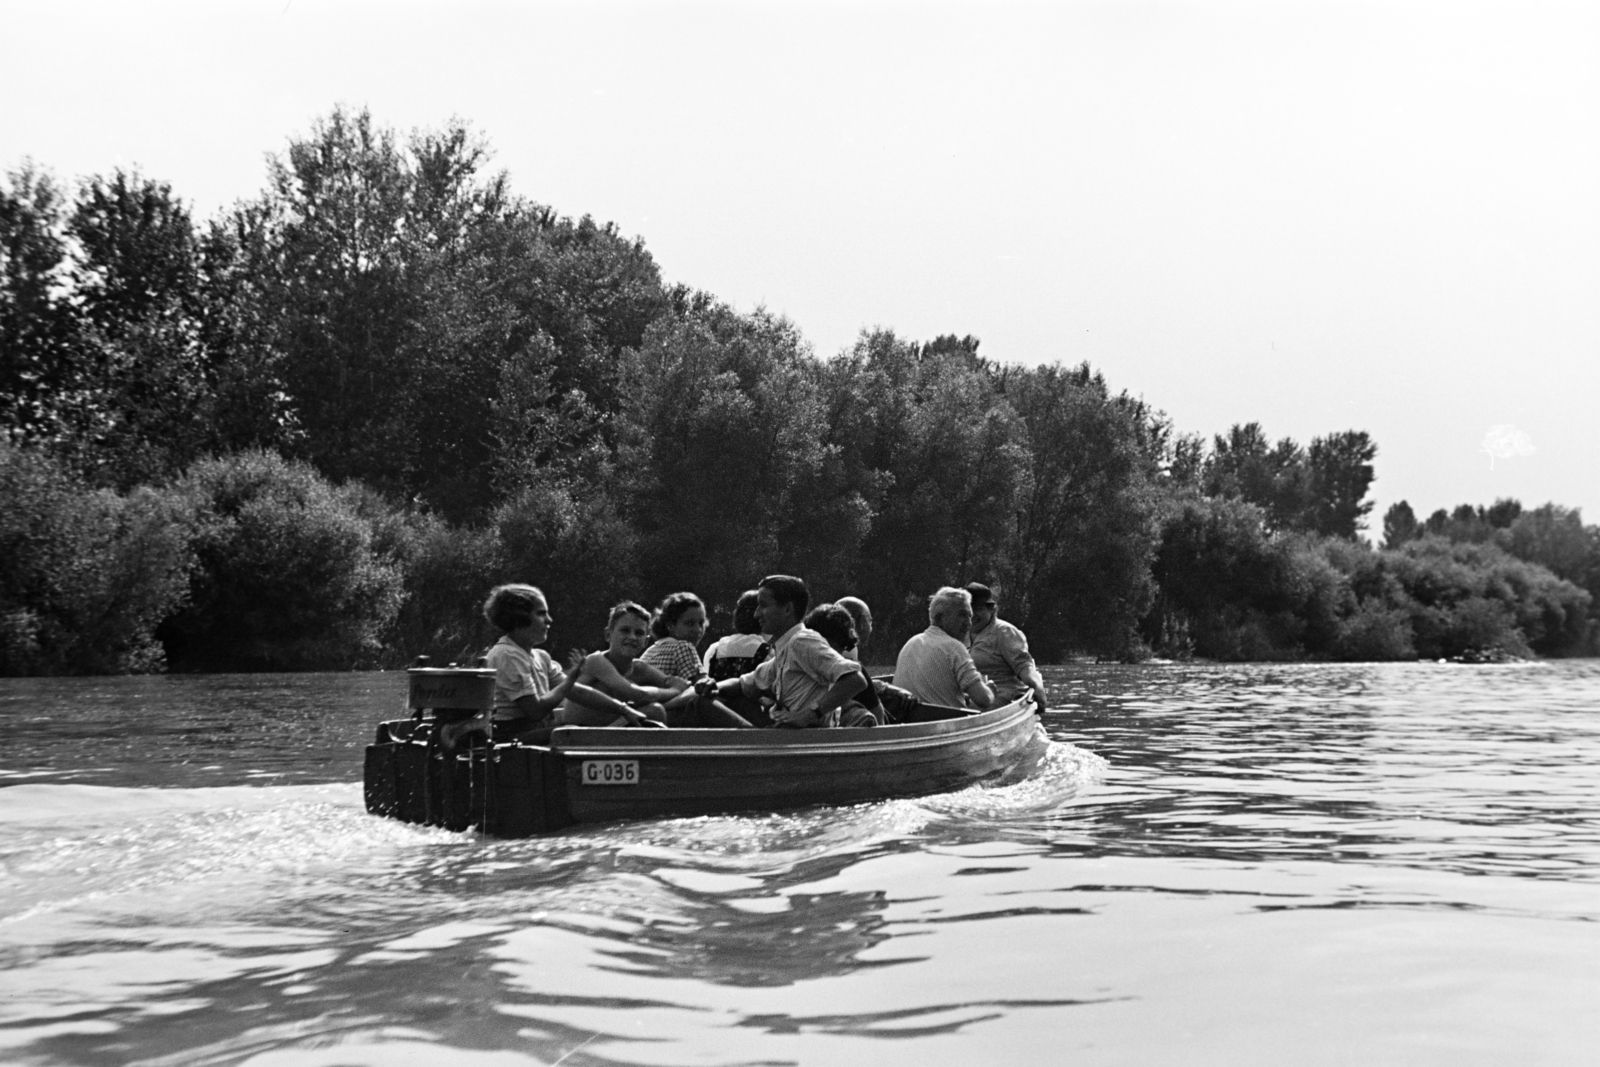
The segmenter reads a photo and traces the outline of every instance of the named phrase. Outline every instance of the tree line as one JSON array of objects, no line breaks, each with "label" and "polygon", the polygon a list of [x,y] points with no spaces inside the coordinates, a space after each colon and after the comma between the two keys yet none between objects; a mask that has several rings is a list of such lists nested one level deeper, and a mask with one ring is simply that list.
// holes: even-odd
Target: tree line
[{"label": "tree line", "polygon": [[332,669],[471,655],[488,637],[475,609],[489,585],[516,579],[543,585],[557,614],[555,645],[594,644],[608,603],[691,588],[724,624],[739,592],[770,571],[804,574],[822,598],[854,593],[873,605],[879,632],[868,655],[884,662],[925,620],[926,596],[942,584],[985,580],[1046,662],[1075,651],[1103,657],[1354,658],[1594,652],[1600,542],[1577,514],[1557,507],[1407,522],[1391,508],[1380,549],[1361,541],[1376,445],[1360,430],[1273,444],[1255,422],[1203,441],[1084,365],[1027,367],[988,360],[970,335],[919,341],[872,329],[841,354],[819,358],[791,323],[764,310],[742,314],[707,293],[665,283],[643,241],[519,197],[488,165],[489,148],[462,123],[401,137],[362,112],[335,110],[271,161],[262,193],[201,223],[166,183],[124,170],[79,181],[73,191],[26,163],[0,189],[0,641],[0,671],[12,674],[143,670]]}]

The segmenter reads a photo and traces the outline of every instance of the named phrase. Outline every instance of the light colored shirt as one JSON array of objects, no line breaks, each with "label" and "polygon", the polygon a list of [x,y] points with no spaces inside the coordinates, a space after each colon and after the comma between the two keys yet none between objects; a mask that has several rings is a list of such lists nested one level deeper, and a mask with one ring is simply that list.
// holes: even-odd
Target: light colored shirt
[{"label": "light colored shirt", "polygon": [[796,624],[773,642],[773,655],[741,678],[741,686],[746,695],[755,696],[764,691],[772,692],[777,703],[771,714],[775,722],[803,727],[816,725],[821,721],[817,708],[829,688],[840,679],[859,671],[859,666],[834,650],[818,632]]},{"label": "light colored shirt", "polygon": [[1015,626],[997,617],[980,631],[974,631],[970,636],[969,651],[973,662],[978,671],[987,676],[995,688],[999,699],[1007,703],[1032,688],[1026,677],[1037,668],[1029,651],[1026,636]]},{"label": "light colored shirt", "polygon": [[963,642],[933,624],[926,630],[910,638],[899,653],[894,674],[894,684],[909,691],[923,703],[959,708],[966,705],[966,691],[983,680]]},{"label": "light colored shirt", "polygon": [[665,674],[692,682],[704,672],[694,646],[683,640],[669,636],[658,640],[651,645],[640,658]]},{"label": "light colored shirt", "polygon": [[486,654],[486,665],[496,671],[494,694],[494,719],[502,721],[518,717],[514,701],[525,696],[545,697],[565,680],[565,672],[544,649],[524,650],[508,636],[503,636]]},{"label": "light colored shirt", "polygon": [[[754,661],[767,641],[763,634],[740,634],[736,633],[722,637],[707,649],[702,664],[704,671],[713,677],[718,678],[718,671],[713,668],[713,660]],[[735,673],[743,674],[756,665],[752,661],[746,670],[736,670]],[[733,676],[730,674],[722,674],[723,678]]]}]

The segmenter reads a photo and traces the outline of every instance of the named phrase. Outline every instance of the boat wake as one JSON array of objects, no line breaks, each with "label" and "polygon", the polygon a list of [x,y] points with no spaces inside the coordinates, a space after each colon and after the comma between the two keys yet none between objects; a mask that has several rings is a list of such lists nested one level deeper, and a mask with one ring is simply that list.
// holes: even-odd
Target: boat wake
[{"label": "boat wake", "polygon": [[0,925],[9,928],[8,941],[49,914],[97,915],[103,921],[119,913],[180,911],[248,908],[254,902],[273,907],[299,887],[358,878],[368,888],[402,897],[445,878],[516,885],[601,864],[636,871],[674,871],[679,888],[713,883],[724,877],[765,879],[818,862],[833,862],[940,839],[1006,833],[1058,812],[1105,769],[1103,759],[1068,744],[1048,742],[1027,777],[939,795],[765,814],[724,815],[583,826],[547,837],[507,841],[413,825],[366,814],[358,784],[174,789],[124,788],[71,784],[27,784],[0,789]]},{"label": "boat wake", "polygon": [[0,788],[0,924],[12,924],[45,913],[166,894],[201,892],[215,899],[224,883],[250,898],[282,880],[322,870],[383,868],[398,850],[417,842],[458,837],[369,817],[363,809],[359,784],[303,786],[163,789],[34,784]]},{"label": "boat wake", "polygon": [[653,857],[664,862],[686,862],[703,872],[768,872],[823,857],[865,852],[952,833],[964,838],[972,831],[997,832],[1009,824],[1027,826],[1062,811],[1107,769],[1105,759],[1065,742],[1046,741],[1025,775],[949,793],[775,813],[708,816],[573,828],[545,841],[551,847],[609,848],[620,857]]}]

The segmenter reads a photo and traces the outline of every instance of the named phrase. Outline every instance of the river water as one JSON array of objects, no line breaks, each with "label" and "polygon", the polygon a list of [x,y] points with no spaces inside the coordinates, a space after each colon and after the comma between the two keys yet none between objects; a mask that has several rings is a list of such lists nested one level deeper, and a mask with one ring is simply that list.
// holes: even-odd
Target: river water
[{"label": "river water", "polygon": [[372,819],[361,809],[360,755],[375,722],[399,709],[404,678],[395,674],[0,680],[0,1062],[24,1064],[389,1065],[654,1064],[1586,1064],[1600,1062],[1600,662],[1500,665],[1051,667],[1050,752],[1040,773],[1024,783],[930,798],[781,814],[623,824],[510,843]]}]

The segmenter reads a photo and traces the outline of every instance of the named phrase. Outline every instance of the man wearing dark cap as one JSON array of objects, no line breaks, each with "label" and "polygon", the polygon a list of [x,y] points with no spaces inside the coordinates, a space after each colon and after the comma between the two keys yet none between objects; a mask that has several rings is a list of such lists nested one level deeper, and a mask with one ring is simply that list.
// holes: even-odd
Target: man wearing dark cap
[{"label": "man wearing dark cap", "polygon": [[1044,681],[1029,651],[1026,636],[1015,626],[998,618],[996,598],[989,586],[973,581],[965,587],[972,600],[973,622],[968,641],[973,662],[980,672],[987,676],[996,689],[998,702],[1010,702],[1029,689],[1033,690],[1036,712],[1042,713],[1048,708]]}]

